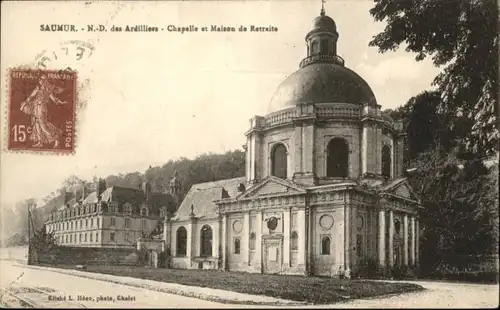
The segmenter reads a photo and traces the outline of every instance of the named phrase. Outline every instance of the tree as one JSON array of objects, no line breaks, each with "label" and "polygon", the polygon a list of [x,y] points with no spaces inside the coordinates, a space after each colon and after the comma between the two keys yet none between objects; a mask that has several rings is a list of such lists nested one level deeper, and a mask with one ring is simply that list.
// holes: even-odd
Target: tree
[{"label": "tree", "polygon": [[429,55],[435,65],[443,68],[442,72],[433,80],[441,94],[439,111],[460,118],[459,125],[452,125],[452,129],[459,131],[465,142],[466,147],[481,156],[495,152],[497,148],[499,135],[497,126],[498,60],[498,38],[497,34],[498,18],[498,8],[495,0],[448,0],[444,1],[428,0],[375,0],[375,6],[369,11],[375,20],[388,22],[385,29],[374,37],[369,46],[377,46],[380,52],[395,50],[404,43],[407,51],[417,53],[416,60],[421,61]]},{"label": "tree", "polygon": [[34,250],[39,251],[44,251],[44,252],[49,250],[56,245],[55,235],[54,232],[47,232],[46,227],[44,224],[40,229],[34,232],[33,236],[30,240],[32,246]]}]

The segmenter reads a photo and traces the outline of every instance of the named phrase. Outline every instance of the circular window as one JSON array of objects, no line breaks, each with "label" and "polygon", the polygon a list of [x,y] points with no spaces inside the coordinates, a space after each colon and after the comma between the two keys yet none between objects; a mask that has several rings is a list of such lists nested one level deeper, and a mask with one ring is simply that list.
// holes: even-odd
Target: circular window
[{"label": "circular window", "polygon": [[236,220],[233,223],[233,229],[236,233],[240,233],[242,230],[243,226],[241,222],[242,221]]},{"label": "circular window", "polygon": [[268,220],[267,225],[267,227],[271,230],[275,230],[278,224],[278,219],[276,217],[272,217]]},{"label": "circular window", "polygon": [[326,230],[330,229],[333,225],[333,220],[332,216],[328,215],[324,215],[320,217],[319,223],[322,228]]}]

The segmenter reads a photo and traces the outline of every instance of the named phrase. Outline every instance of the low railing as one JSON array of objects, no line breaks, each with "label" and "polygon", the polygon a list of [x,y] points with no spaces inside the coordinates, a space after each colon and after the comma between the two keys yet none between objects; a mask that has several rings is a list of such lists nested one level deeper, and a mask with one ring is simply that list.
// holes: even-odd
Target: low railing
[{"label": "low railing", "polygon": [[320,117],[324,117],[331,118],[329,117],[351,118],[360,118],[361,114],[361,110],[360,108],[352,107],[338,107],[332,106],[334,107],[316,107],[316,115]]},{"label": "low railing", "polygon": [[332,62],[339,65],[344,66],[345,62],[343,58],[337,55],[332,55],[318,54],[320,55],[315,55],[309,56],[305,58],[300,62],[299,67],[301,68],[311,63],[316,62]]},{"label": "low railing", "polygon": [[265,126],[267,127],[271,127],[282,124],[287,123],[293,120],[293,119],[296,115],[296,111],[295,108],[291,108],[293,109],[289,109],[281,111],[276,112],[265,117]]}]

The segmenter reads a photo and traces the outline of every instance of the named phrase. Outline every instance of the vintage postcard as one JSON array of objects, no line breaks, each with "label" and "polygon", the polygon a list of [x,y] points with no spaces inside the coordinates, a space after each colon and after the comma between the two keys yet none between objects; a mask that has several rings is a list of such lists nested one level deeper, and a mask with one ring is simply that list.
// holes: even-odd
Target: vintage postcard
[{"label": "vintage postcard", "polygon": [[356,0],[171,1],[5,1],[1,2],[0,306],[10,308],[217,308],[221,307],[320,308],[472,308],[499,307],[498,116],[498,8],[495,0],[464,1]]}]

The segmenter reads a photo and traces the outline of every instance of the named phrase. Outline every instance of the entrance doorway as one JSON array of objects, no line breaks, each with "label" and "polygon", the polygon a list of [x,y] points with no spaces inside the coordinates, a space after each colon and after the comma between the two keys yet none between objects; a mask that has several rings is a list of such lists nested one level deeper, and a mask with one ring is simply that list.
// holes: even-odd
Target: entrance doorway
[{"label": "entrance doorway", "polygon": [[263,264],[263,272],[269,274],[275,274],[281,272],[282,262],[282,239],[264,239]]}]

